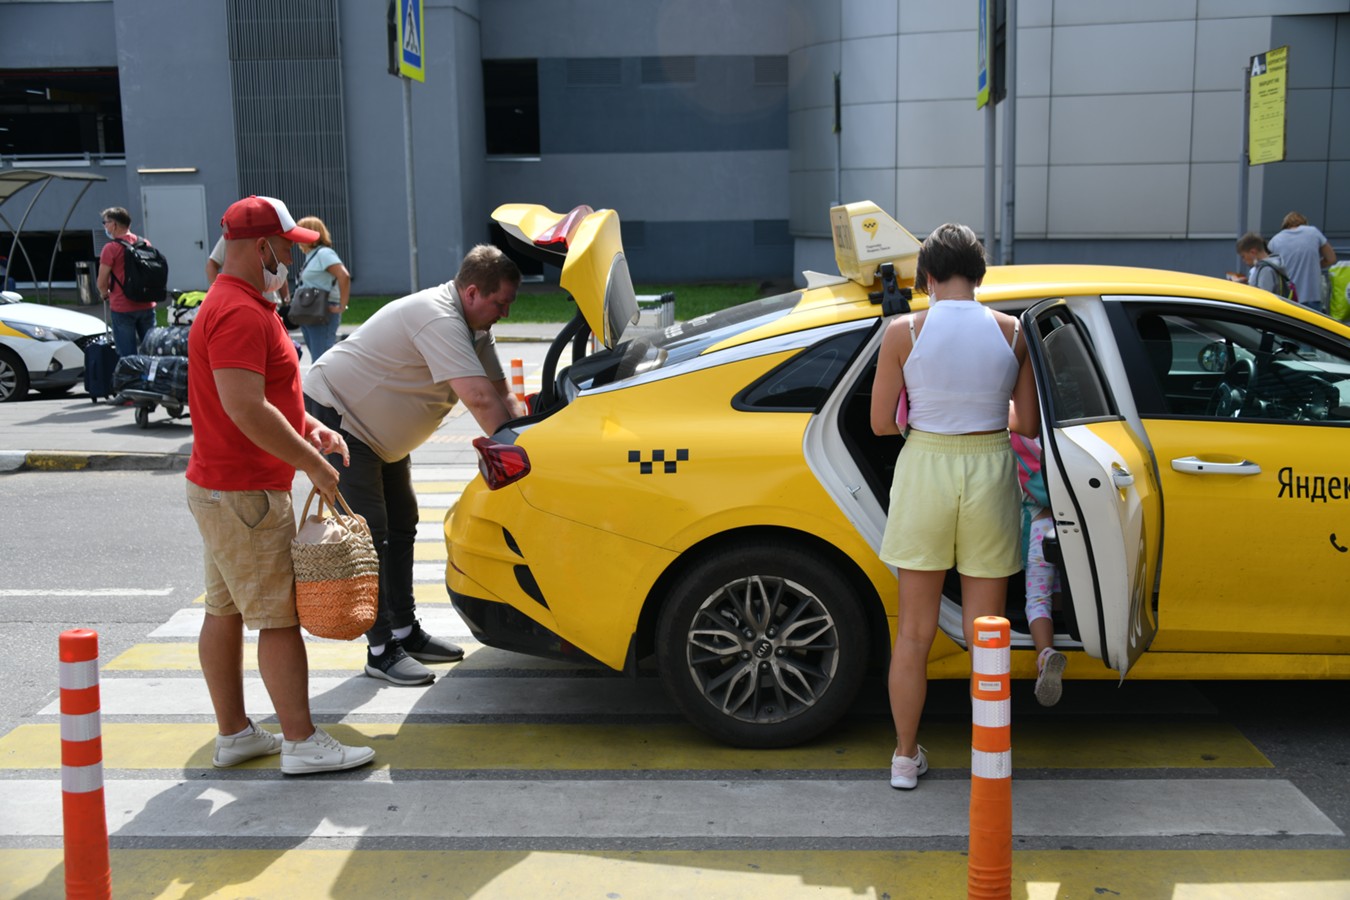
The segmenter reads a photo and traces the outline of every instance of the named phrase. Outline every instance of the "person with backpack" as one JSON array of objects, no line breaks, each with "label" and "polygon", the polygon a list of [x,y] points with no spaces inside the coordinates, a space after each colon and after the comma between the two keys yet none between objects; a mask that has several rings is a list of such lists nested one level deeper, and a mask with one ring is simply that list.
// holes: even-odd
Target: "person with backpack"
[{"label": "person with backpack", "polygon": [[1042,706],[1054,706],[1062,695],[1062,676],[1067,664],[1067,656],[1053,648],[1054,629],[1051,610],[1053,596],[1060,591],[1060,579],[1055,563],[1048,561],[1044,549],[1044,540],[1055,532],[1043,470],[1039,440],[1013,432],[1010,437],[1022,493],[1022,552],[1025,575],[1025,613],[1037,652],[1038,675],[1034,690],[1035,697]]},{"label": "person with backpack", "polygon": [[111,307],[111,328],[117,353],[122,357],[136,354],[140,341],[155,324],[156,301],[164,299],[167,282],[167,263],[161,253],[147,241],[130,232],[131,217],[125,208],[113,207],[102,212],[103,227],[109,240],[100,253],[97,285],[100,296]]},{"label": "person with backpack", "polygon": [[1249,270],[1246,277],[1246,283],[1272,293],[1293,303],[1299,303],[1299,295],[1296,287],[1285,268],[1280,257],[1269,253],[1266,241],[1261,235],[1255,232],[1247,232],[1237,242],[1238,255]]},{"label": "person with backpack", "polygon": [[1290,211],[1283,219],[1280,230],[1269,241],[1270,250],[1281,257],[1283,267],[1296,286],[1299,303],[1324,314],[1327,310],[1327,299],[1324,295],[1324,282],[1325,270],[1336,262],[1336,255],[1324,234],[1317,228],[1309,224],[1307,218],[1297,211]]}]

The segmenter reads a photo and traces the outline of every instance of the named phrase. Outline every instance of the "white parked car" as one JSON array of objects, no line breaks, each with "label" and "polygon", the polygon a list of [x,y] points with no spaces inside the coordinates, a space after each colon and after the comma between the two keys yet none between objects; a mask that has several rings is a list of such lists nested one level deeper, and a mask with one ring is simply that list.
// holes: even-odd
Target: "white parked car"
[{"label": "white parked car", "polygon": [[45,394],[60,394],[82,382],[84,369],[84,349],[88,342],[109,330],[102,320],[90,315],[63,308],[23,302],[22,296],[4,290],[0,295],[0,403],[23,399],[31,388]]}]

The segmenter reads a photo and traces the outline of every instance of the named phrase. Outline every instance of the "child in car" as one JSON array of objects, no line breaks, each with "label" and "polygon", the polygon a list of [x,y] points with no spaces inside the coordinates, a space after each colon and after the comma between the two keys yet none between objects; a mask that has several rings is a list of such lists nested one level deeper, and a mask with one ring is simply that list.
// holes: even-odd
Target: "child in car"
[{"label": "child in car", "polygon": [[1013,433],[1011,441],[1023,494],[1022,515],[1023,555],[1025,574],[1026,617],[1037,651],[1038,675],[1034,690],[1037,701],[1044,706],[1053,706],[1059,701],[1062,691],[1062,677],[1067,661],[1064,654],[1053,648],[1054,629],[1051,614],[1052,598],[1060,589],[1057,567],[1045,558],[1044,539],[1054,533],[1054,524],[1041,465],[1041,449],[1038,440]]}]

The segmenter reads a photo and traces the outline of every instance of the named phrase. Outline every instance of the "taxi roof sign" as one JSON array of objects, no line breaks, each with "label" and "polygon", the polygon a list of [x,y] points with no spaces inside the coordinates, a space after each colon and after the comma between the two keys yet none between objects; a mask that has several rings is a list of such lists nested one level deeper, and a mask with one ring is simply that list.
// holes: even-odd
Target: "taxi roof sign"
[{"label": "taxi roof sign", "polygon": [[872,201],[860,201],[830,208],[830,218],[836,261],[841,275],[865,287],[873,285],[877,269],[883,262],[893,263],[900,284],[913,284],[916,276],[917,258],[921,245],[917,239]]}]

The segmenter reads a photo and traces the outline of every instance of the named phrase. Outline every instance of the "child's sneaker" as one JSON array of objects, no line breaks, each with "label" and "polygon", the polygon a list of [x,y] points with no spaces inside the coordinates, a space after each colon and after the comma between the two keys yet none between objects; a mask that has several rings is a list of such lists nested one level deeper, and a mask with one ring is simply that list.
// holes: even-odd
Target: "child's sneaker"
[{"label": "child's sneaker", "polygon": [[892,758],[890,783],[893,788],[905,790],[914,789],[917,785],[918,777],[926,773],[928,765],[924,748],[920,746],[916,757],[903,757],[896,754]]},{"label": "child's sneaker", "polygon": [[1035,686],[1035,696],[1040,705],[1048,707],[1057,704],[1062,695],[1062,676],[1067,663],[1066,655],[1052,648],[1046,648],[1038,657],[1039,674]]},{"label": "child's sneaker", "polygon": [[281,738],[270,732],[260,728],[249,718],[249,730],[241,736],[216,735],[213,759],[213,765],[217,767],[229,767],[259,757],[273,755],[281,752],[282,746]]}]

